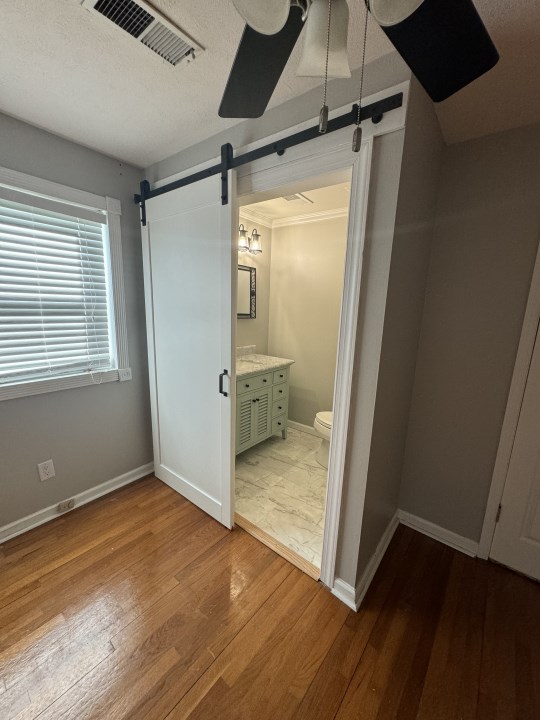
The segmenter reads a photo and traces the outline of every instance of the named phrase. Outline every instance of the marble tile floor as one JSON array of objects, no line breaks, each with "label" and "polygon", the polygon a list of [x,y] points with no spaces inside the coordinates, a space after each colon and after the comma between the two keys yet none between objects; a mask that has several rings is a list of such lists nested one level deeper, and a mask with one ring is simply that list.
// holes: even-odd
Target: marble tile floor
[{"label": "marble tile floor", "polygon": [[321,561],[327,477],[327,470],[317,463],[316,456],[321,440],[315,436],[289,427],[287,440],[282,440],[281,435],[275,436],[236,456],[235,509],[237,513],[280,542],[309,562],[319,568]]}]

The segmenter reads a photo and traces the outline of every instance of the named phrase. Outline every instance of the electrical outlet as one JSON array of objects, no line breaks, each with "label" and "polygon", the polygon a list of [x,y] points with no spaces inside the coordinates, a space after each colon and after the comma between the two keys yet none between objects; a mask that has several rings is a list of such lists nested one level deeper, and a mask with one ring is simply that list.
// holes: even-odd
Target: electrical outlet
[{"label": "electrical outlet", "polygon": [[75,499],[70,499],[59,502],[57,506],[57,511],[58,513],[62,513],[72,509],[75,507]]},{"label": "electrical outlet", "polygon": [[132,379],[132,375],[131,368],[121,368],[123,369],[119,369],[119,379],[121,382],[126,381],[128,381]]},{"label": "electrical outlet", "polygon": [[55,471],[53,461],[54,460],[50,459],[37,465],[38,470],[40,479],[42,482],[51,479],[55,477]]}]

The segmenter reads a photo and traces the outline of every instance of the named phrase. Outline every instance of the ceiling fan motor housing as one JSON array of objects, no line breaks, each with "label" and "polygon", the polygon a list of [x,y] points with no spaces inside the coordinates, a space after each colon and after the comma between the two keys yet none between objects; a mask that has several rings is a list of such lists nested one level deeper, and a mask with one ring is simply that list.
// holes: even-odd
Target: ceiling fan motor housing
[{"label": "ceiling fan motor housing", "polygon": [[371,13],[434,102],[443,101],[494,67],[500,56],[471,0],[396,0],[368,0]]}]

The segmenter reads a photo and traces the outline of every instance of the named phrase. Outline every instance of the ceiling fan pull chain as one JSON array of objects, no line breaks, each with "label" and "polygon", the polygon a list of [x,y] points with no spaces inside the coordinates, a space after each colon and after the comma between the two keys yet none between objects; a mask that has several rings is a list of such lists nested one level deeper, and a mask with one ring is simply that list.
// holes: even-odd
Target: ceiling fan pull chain
[{"label": "ceiling fan pull chain", "polygon": [[319,122],[319,133],[323,134],[327,131],[328,121],[327,91],[328,77],[329,52],[330,40],[331,18],[331,6],[332,0],[328,0],[328,15],[327,28],[326,49],[325,72],[324,85],[323,104],[320,111]]},{"label": "ceiling fan pull chain", "polygon": [[353,136],[352,147],[352,152],[359,152],[361,147],[362,138],[361,117],[361,107],[363,91],[364,75],[365,61],[367,37],[368,19],[368,8],[366,4],[363,43],[363,47],[361,69],[360,84],[358,104],[356,126]]}]

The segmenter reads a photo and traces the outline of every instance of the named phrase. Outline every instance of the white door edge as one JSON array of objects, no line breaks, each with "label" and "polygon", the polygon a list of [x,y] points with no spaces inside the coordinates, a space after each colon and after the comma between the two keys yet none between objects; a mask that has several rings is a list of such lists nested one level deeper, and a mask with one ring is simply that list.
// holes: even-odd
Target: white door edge
[{"label": "white door edge", "polygon": [[498,509],[502,499],[515,438],[529,370],[532,360],[537,331],[540,321],[540,246],[536,257],[515,364],[497,451],[478,550],[478,558],[489,559],[497,521]]}]

